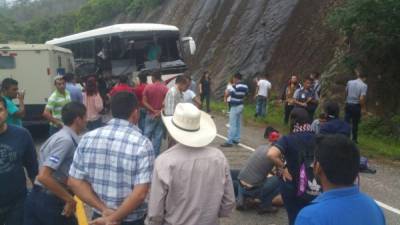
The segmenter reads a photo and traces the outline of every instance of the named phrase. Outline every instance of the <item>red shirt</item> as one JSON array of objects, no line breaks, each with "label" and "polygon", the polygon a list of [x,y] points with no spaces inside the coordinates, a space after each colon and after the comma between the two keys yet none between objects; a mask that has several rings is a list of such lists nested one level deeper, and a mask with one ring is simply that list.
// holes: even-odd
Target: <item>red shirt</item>
[{"label": "red shirt", "polygon": [[134,91],[132,87],[131,87],[127,84],[117,84],[117,85],[113,87],[109,94],[111,97],[118,93],[119,92],[125,92],[134,93]]},{"label": "red shirt", "polygon": [[139,102],[139,106],[141,107],[145,107],[143,105],[143,94],[144,90],[147,85],[148,84],[141,84],[137,86],[136,86],[133,90]]},{"label": "red shirt", "polygon": [[148,104],[155,110],[161,110],[163,106],[164,99],[169,89],[168,89],[166,85],[160,82],[155,82],[157,83],[147,85],[144,89],[143,96],[146,96]]}]

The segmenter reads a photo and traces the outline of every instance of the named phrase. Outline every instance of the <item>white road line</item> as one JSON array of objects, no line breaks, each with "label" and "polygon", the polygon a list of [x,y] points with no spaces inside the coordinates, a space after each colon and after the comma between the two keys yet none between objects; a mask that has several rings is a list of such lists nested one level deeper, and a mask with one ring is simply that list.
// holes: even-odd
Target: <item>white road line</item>
[{"label": "white road line", "polygon": [[[386,204],[377,200],[374,201],[381,207],[393,213],[400,215],[400,210]],[[255,150],[255,149],[249,146],[242,144],[240,144],[238,145],[246,149],[254,152]],[[218,137],[224,140],[227,140],[227,137],[223,136],[219,134],[217,134]]]}]

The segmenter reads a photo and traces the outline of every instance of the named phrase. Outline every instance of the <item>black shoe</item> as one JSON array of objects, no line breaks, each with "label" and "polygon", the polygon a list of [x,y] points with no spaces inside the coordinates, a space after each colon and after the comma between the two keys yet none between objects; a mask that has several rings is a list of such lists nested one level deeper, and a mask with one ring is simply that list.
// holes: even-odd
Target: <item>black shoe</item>
[{"label": "black shoe", "polygon": [[222,147],[233,147],[233,144],[228,143],[224,143],[224,144],[219,145]]},{"label": "black shoe", "polygon": [[257,213],[261,215],[261,214],[272,213],[276,213],[280,210],[276,207],[273,206],[266,208],[261,208],[261,207],[257,209]]},{"label": "black shoe", "polygon": [[233,141],[233,144],[238,145],[240,142],[237,141]]}]

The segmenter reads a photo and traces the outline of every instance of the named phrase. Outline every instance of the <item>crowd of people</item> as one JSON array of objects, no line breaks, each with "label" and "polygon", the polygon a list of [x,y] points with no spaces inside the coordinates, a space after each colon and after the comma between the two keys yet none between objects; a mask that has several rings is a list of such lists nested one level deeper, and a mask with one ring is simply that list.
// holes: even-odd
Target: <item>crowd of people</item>
[{"label": "crowd of people", "polygon": [[[157,224],[164,225],[219,225],[219,218],[229,216],[235,207],[240,211],[255,208],[259,214],[274,213],[283,205],[287,212],[289,225],[360,224],[382,225],[386,223],[382,211],[371,198],[360,192],[356,181],[359,173],[360,154],[357,145],[357,128],[365,102],[367,88],[364,76],[358,72],[358,79],[347,82],[346,121],[340,120],[340,106],[337,102],[326,101],[321,108],[322,114],[314,121],[314,115],[320,102],[321,86],[318,73],[314,73],[300,84],[297,76],[292,76],[286,86],[282,97],[285,107],[284,122],[289,124],[289,134],[283,135],[270,126],[264,132],[265,144],[258,147],[241,170],[231,170],[227,159],[221,150],[211,145],[217,134],[217,128],[210,113],[211,79],[209,72],[204,72],[198,84],[186,74],[176,77],[174,85],[167,86],[162,80],[160,71],[153,72],[140,74],[138,84],[130,87],[127,76],[121,76],[118,83],[104,95],[95,77],[89,77],[83,86],[74,81],[74,75],[56,76],[54,80],[55,90],[48,99],[43,115],[50,123],[49,137],[42,145],[37,153],[30,133],[22,127],[21,119],[25,116],[24,93],[18,91],[18,82],[10,78],[3,79],[0,106],[0,178],[0,225],[33,225],[78,224],[74,215],[76,208],[75,195],[92,208],[93,213],[90,224],[121,225]],[[249,87],[243,81],[242,73],[235,73],[223,96],[229,107],[229,128],[227,141],[221,147],[233,147],[241,142],[241,124],[245,98],[249,95]],[[256,117],[266,117],[268,101],[272,86],[266,74],[258,80],[254,97],[256,101]],[[110,108],[112,119],[106,123],[101,119],[106,107]],[[24,168],[33,187],[28,194]],[[166,137],[169,148],[161,153],[162,141]],[[12,101],[18,99],[19,107]],[[152,83],[147,83],[150,74]]]}]

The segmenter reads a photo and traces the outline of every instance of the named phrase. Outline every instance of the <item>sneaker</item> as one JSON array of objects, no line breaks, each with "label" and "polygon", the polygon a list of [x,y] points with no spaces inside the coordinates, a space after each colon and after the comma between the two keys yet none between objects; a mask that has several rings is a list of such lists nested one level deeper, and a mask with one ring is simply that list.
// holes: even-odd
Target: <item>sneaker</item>
[{"label": "sneaker", "polygon": [[219,145],[222,147],[233,147],[233,144],[228,143],[224,143],[224,144]]},{"label": "sneaker", "polygon": [[237,145],[241,142],[238,141],[233,141],[233,144]]},{"label": "sneaker", "polygon": [[277,207],[271,206],[270,207],[264,208],[261,207],[257,209],[257,213],[261,215],[261,214],[272,213],[276,213],[280,210]]}]

